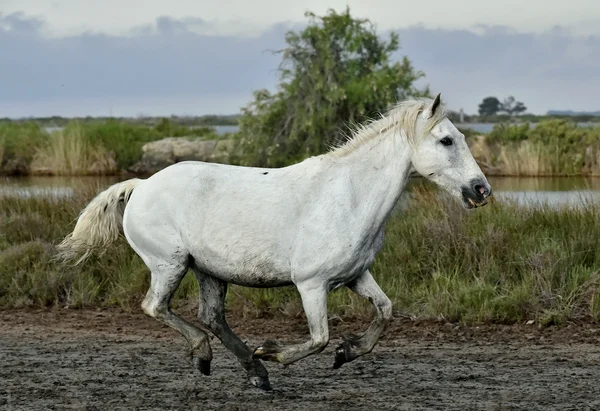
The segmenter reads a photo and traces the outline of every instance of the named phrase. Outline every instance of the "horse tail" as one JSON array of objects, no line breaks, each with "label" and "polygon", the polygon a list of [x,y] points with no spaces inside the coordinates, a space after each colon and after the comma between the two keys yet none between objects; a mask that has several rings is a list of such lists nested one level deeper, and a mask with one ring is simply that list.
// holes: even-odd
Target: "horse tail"
[{"label": "horse tail", "polygon": [[56,260],[64,262],[71,261],[81,254],[79,258],[73,265],[78,265],[89,257],[93,251],[98,250],[102,253],[114,242],[118,239],[122,227],[125,208],[135,187],[141,183],[142,179],[135,178],[112,185],[104,191],[95,196],[82,211],[79,216],[73,232],[67,235],[57,247],[57,253]]}]

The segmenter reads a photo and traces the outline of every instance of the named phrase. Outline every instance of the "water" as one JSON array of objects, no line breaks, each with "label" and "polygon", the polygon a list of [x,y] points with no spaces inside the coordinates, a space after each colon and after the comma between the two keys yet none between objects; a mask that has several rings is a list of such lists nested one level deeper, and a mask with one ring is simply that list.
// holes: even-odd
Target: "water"
[{"label": "water", "polygon": [[457,128],[462,129],[462,130],[469,129],[478,133],[486,134],[492,131],[493,128],[495,124],[493,123],[459,123],[457,122],[453,124],[455,124]]},{"label": "water", "polygon": [[[493,188],[495,200],[516,202],[517,204],[535,206],[546,204],[551,206],[580,205],[589,201],[600,202],[600,178],[566,177],[529,178],[525,177],[489,177],[489,181]],[[91,185],[98,191],[123,179],[117,176],[110,177],[36,177],[0,178],[0,198],[5,197],[53,197],[58,198],[71,196],[77,190]]]},{"label": "water", "polygon": [[212,126],[218,134],[233,133],[238,131],[239,130],[239,126],[233,125],[221,125],[217,126]]},{"label": "water", "polygon": [[551,206],[566,206],[581,205],[591,202],[597,203],[600,202],[600,178],[566,177],[545,177],[541,178],[531,177],[489,177],[488,180],[492,186],[494,191],[494,197],[498,200],[510,201],[522,205],[530,205],[537,206],[545,204]]},{"label": "water", "polygon": [[[215,130],[217,134],[221,135],[227,133],[233,133],[238,131],[239,130],[239,126],[235,125],[219,125],[215,126],[209,126],[215,129]],[[43,129],[48,133],[57,132],[55,131],[60,131],[64,128],[63,127],[57,126],[48,126]]]},{"label": "water", "polygon": [[77,190],[90,187],[95,187],[100,190],[122,180],[119,176],[111,176],[109,177],[0,177],[0,200],[4,197],[15,197],[26,198],[37,197],[58,198],[69,197],[73,195]]}]

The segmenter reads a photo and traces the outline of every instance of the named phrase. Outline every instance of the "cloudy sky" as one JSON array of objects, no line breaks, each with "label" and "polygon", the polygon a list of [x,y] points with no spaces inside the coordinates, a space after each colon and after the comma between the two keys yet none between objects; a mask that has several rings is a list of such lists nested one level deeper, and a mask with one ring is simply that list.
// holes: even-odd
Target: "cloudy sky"
[{"label": "cloudy sky", "polygon": [[302,28],[306,9],[323,15],[329,7],[341,11],[349,4],[352,15],[372,19],[382,36],[392,29],[400,34],[401,48],[396,57],[407,55],[417,68],[427,73],[424,82],[435,92],[440,92],[451,109],[474,113],[483,96],[494,95],[501,98],[512,95],[526,104],[531,113],[544,113],[549,109],[600,110],[600,102],[596,95],[600,88],[600,0],[505,0],[501,2],[486,0],[410,0],[329,0],[219,0],[0,0],[0,116],[75,115],[121,115],[220,114],[237,113],[252,97],[252,90],[275,87],[278,58],[268,51],[282,47],[285,31]]}]

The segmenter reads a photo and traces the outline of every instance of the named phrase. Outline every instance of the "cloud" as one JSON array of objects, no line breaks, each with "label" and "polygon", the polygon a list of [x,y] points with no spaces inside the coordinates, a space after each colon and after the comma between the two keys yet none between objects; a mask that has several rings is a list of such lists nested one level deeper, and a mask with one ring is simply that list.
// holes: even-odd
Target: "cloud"
[{"label": "cloud", "polygon": [[173,19],[200,18],[217,26],[224,24],[237,32],[262,30],[276,23],[284,21],[304,22],[304,11],[309,10],[321,15],[331,8],[340,11],[349,5],[354,15],[374,21],[381,30],[401,28],[422,22],[429,28],[459,29],[470,28],[478,24],[508,26],[521,30],[539,32],[547,30],[557,24],[571,28],[579,33],[600,33],[600,2],[593,0],[550,1],[546,0],[505,0],[501,1],[461,0],[457,2],[445,0],[429,0],[421,5],[412,0],[309,0],[255,0],[251,1],[241,0],[179,0],[175,1],[155,0],[94,0],[1,0],[2,8],[6,13],[21,12],[44,19],[47,23],[46,32],[55,36],[76,35],[87,31],[115,35],[124,35],[131,27],[153,23],[158,16],[168,16]]},{"label": "cloud", "polygon": [[477,104],[487,95],[495,95],[501,98],[512,94],[518,99],[524,101],[532,111],[542,113],[551,108],[561,108],[572,107],[580,110],[597,109],[600,105],[590,91],[600,85],[600,36],[576,36],[559,28],[543,33],[524,33],[502,27],[482,27],[479,33],[463,30],[434,30],[414,27],[398,31],[403,45],[401,52],[406,53],[417,67],[423,68],[433,89],[447,94],[454,106],[463,106],[470,112],[476,111]]},{"label": "cloud", "polygon": [[[62,38],[46,38],[41,33],[41,24],[12,15],[0,19],[0,25],[9,26],[10,30],[0,31],[0,50],[4,62],[0,67],[0,100],[31,98],[80,97],[104,95],[109,97],[130,96],[162,96],[172,93],[183,96],[222,92],[226,93],[256,88],[274,82],[272,70],[276,63],[275,58],[266,52],[266,48],[282,46],[283,32],[276,26],[257,39],[247,39],[239,37],[219,37],[199,35],[187,29],[188,23],[164,17],[157,20],[156,27],[139,28],[137,35],[128,37],[110,36],[102,34],[85,34]],[[194,21],[195,26],[201,25],[203,21]]]},{"label": "cloud", "polygon": [[[64,37],[47,37],[45,21],[18,14],[0,15],[0,53],[3,57],[0,67],[0,116],[108,114],[110,106],[116,115],[191,113],[195,114],[236,112],[251,99],[253,90],[274,87],[279,57],[269,51],[284,47],[284,35],[292,26],[286,23],[273,25],[255,37],[215,34],[214,22],[194,17],[182,18],[160,17],[151,24],[136,27],[125,35],[110,35],[90,32]],[[425,81],[435,92],[440,91],[451,108],[475,112],[483,96],[494,95],[502,98],[511,94],[523,102],[534,112],[544,112],[549,109],[597,110],[600,106],[592,92],[600,86],[600,36],[577,36],[559,27],[543,33],[525,33],[499,26],[480,26],[475,30],[428,29],[421,25],[398,30],[402,47],[397,56],[408,55],[415,67],[427,73]]]}]

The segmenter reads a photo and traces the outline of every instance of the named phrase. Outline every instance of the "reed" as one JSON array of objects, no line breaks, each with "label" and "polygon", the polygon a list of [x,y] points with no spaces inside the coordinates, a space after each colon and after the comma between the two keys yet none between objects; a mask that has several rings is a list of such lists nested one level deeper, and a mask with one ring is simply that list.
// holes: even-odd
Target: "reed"
[{"label": "reed", "polygon": [[93,144],[89,142],[82,127],[80,125],[51,133],[45,144],[38,148],[34,156],[30,167],[32,174],[42,174],[66,176],[83,175],[99,175],[114,174],[117,170],[117,163],[107,150],[100,144]]}]

